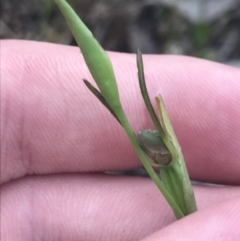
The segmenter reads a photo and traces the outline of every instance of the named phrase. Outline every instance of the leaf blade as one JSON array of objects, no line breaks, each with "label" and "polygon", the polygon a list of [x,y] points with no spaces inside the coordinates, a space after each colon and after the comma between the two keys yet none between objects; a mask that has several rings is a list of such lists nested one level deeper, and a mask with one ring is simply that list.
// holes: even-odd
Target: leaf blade
[{"label": "leaf blade", "polygon": [[119,119],[113,110],[109,105],[105,99],[100,92],[100,91],[95,88],[88,80],[84,79],[83,80],[84,82],[87,87],[97,98],[109,111],[115,118],[119,123],[121,125],[122,125]]}]

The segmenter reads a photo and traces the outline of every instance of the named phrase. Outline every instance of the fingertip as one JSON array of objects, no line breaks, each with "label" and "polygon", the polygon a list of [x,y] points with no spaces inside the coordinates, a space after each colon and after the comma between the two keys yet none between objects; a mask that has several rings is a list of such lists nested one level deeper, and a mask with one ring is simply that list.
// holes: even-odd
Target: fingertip
[{"label": "fingertip", "polygon": [[194,240],[199,241],[210,241],[214,240],[223,241],[230,240],[234,241],[238,241],[240,237],[240,231],[238,225],[240,222],[240,211],[239,198],[235,198],[234,200],[228,201],[212,206],[205,210],[194,213],[182,219],[167,226],[159,231],[144,239],[141,241],[146,241],[163,240],[172,241],[176,240],[181,241],[190,241]]}]

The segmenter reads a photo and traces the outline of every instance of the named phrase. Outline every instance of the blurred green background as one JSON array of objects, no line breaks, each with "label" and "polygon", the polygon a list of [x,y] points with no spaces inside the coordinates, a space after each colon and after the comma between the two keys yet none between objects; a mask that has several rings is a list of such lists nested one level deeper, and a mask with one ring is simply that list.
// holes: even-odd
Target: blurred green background
[{"label": "blurred green background", "polygon": [[[138,47],[144,53],[189,55],[212,60],[240,67],[240,0],[144,0],[69,0],[69,2],[93,33],[105,49],[107,50],[131,53],[135,53]],[[62,16],[53,0],[1,0],[1,39],[26,39],[58,43],[69,45],[76,45],[76,44]]]}]

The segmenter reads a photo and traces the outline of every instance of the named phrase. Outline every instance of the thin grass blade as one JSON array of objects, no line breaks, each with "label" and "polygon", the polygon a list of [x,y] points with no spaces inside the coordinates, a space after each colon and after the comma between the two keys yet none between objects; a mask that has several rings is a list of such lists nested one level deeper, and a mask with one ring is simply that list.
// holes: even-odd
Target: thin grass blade
[{"label": "thin grass blade", "polygon": [[111,108],[105,99],[99,91],[99,90],[96,89],[88,80],[84,79],[83,80],[85,84],[88,88],[97,98],[110,112],[115,118],[119,123],[121,125],[122,125],[120,121],[115,113]]}]

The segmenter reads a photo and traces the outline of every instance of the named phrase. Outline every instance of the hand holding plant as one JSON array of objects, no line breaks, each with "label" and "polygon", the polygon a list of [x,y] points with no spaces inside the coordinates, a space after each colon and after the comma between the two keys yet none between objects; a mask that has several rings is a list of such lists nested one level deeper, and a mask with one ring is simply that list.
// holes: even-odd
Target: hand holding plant
[{"label": "hand holding plant", "polygon": [[[137,167],[136,160],[124,135],[122,128],[91,95],[81,79],[90,77],[85,64],[76,48],[39,42],[6,40],[1,43],[1,240],[31,240],[36,237],[48,240],[140,240],[197,240],[239,241],[240,237],[239,225],[240,221],[240,205],[239,132],[239,88],[240,70],[203,60],[186,57],[168,56],[144,56],[143,58],[151,100],[157,88],[163,93],[173,121],[188,161],[189,170],[193,179],[225,185],[223,187],[209,186],[195,187],[200,210],[176,222],[166,202],[150,179],[95,174],[107,170],[119,170]],[[136,134],[144,156],[151,165],[172,165],[173,156],[160,133],[144,130]],[[117,84],[122,88],[126,85],[135,86],[135,72],[129,65],[134,66],[136,62],[132,55],[109,53],[116,68]],[[139,125],[133,117],[147,109],[139,101],[138,88],[131,88],[128,94],[122,95],[121,101],[127,106],[132,126],[150,125],[149,120],[144,116]],[[179,169],[167,169],[161,168],[161,180],[181,211],[190,210],[182,200],[182,193],[173,189],[178,176],[184,191],[184,180],[173,172]],[[177,144],[166,119],[165,111],[161,97],[157,95],[157,116],[165,134],[176,149]],[[110,124],[107,130],[101,123]],[[130,100],[133,105],[126,105]],[[175,209],[175,214],[182,214]]]},{"label": "hand holding plant", "polygon": [[[99,173],[108,170],[121,170],[139,167],[139,162],[122,128],[89,91],[81,80],[90,76],[78,48],[61,45],[30,41],[4,40],[1,44],[1,177],[1,240],[30,240],[39,235],[47,240],[123,240],[127,241],[138,240],[172,240],[185,241],[186,237],[190,240],[225,241],[226,237],[234,241],[239,241],[240,188],[239,151],[240,136],[238,132],[239,106],[240,96],[238,91],[240,70],[199,59],[180,56],[164,56],[154,55],[144,56],[146,75],[151,77],[147,80],[150,96],[154,96],[156,90],[161,90],[166,100],[170,115],[188,161],[190,175],[196,180],[223,184],[225,187],[208,186],[194,187],[200,209],[193,214],[176,222],[171,209],[152,181],[147,178],[106,175]],[[151,126],[150,119],[145,116],[146,108],[143,104],[136,80],[136,71],[131,67],[136,65],[135,55],[116,53],[109,53],[112,60],[120,89],[124,89],[127,83],[131,87],[127,94],[123,94],[121,98],[132,124],[137,131],[142,126]],[[226,145],[226,140],[233,140],[233,145]],[[139,120],[138,114],[143,113],[143,119]],[[179,107],[183,107],[185,111],[179,112]],[[230,118],[219,118],[219,114]],[[107,131],[102,123],[108,126]],[[211,135],[205,136],[210,131]],[[220,94],[224,89],[224,95]]]}]

